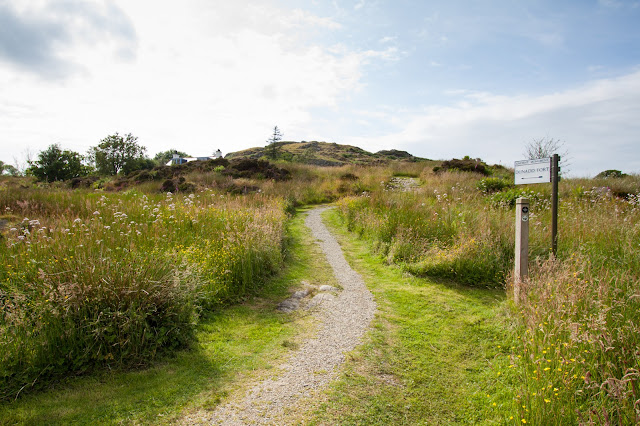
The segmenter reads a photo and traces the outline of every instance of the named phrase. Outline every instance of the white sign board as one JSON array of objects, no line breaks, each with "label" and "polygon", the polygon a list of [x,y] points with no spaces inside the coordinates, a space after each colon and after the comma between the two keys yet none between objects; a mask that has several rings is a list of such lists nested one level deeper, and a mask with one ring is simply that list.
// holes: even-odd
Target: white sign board
[{"label": "white sign board", "polygon": [[551,158],[544,158],[540,159],[515,161],[515,185],[522,184],[545,183],[551,182]]}]

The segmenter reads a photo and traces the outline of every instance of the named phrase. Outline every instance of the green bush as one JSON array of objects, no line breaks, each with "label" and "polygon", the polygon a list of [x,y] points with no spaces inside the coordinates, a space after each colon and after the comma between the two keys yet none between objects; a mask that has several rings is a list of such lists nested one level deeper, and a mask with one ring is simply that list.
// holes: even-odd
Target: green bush
[{"label": "green bush", "polygon": [[477,184],[477,188],[481,191],[485,193],[492,193],[504,190],[504,189],[513,187],[514,184],[501,178],[493,177],[481,179]]},{"label": "green bush", "polygon": [[602,172],[597,175],[596,174],[596,178],[621,178],[627,176],[627,174],[623,173],[620,170],[610,169]]},{"label": "green bush", "polygon": [[490,174],[490,171],[487,165],[480,159],[473,159],[466,155],[463,159],[454,159],[443,161],[441,165],[433,168],[434,173],[438,173],[442,171],[455,170],[466,172],[478,173],[486,176]]},{"label": "green bush", "polygon": [[539,198],[539,195],[533,191],[519,188],[511,188],[504,191],[498,192],[493,194],[489,196],[489,200],[492,205],[496,207],[514,207],[517,199],[521,197],[529,198],[530,202],[535,201]]}]

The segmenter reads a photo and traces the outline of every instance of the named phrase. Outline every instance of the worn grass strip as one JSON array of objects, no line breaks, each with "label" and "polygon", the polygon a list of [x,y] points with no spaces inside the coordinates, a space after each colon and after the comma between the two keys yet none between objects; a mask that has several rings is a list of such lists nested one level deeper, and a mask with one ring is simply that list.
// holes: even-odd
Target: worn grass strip
[{"label": "worn grass strip", "polygon": [[498,424],[513,421],[509,418],[513,400],[505,381],[509,381],[501,371],[508,349],[503,347],[507,341],[504,316],[505,297],[503,291],[471,288],[416,278],[403,273],[399,268],[387,265],[370,251],[368,244],[345,231],[335,210],[325,213],[325,221],[337,236],[352,267],[360,273],[375,296],[379,307],[377,318],[365,344],[350,354],[342,378],[333,386],[325,400],[310,419],[303,422],[313,424],[412,424]]},{"label": "worn grass strip", "polygon": [[286,269],[266,286],[262,293],[243,304],[223,309],[201,322],[197,334],[197,343],[191,350],[183,351],[144,370],[123,372],[108,372],[86,377],[74,378],[55,388],[0,405],[0,424],[100,424],[129,423],[158,424],[173,423],[189,413],[210,410],[229,394],[237,390],[245,380],[277,364],[297,343],[308,327],[304,317],[276,312],[275,305],[286,297],[288,288],[298,286],[304,280],[312,284],[335,284],[330,270],[305,226],[303,215],[299,215],[290,222]]}]

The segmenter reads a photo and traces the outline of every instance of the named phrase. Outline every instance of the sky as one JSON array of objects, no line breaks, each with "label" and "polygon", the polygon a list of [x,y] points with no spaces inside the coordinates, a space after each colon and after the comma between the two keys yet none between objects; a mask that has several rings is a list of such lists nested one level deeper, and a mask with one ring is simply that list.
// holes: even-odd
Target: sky
[{"label": "sky", "polygon": [[568,153],[570,175],[589,177],[609,168],[640,174],[640,0],[388,0],[183,0],[179,1],[113,0],[0,0],[0,161],[20,165],[53,143],[82,154],[112,133],[134,134],[149,156],[174,148],[194,156],[210,155],[218,149],[225,153],[264,145],[277,124],[285,140],[334,142],[355,145],[372,152],[397,148],[430,159],[460,158],[466,155],[509,167],[523,158],[525,144],[548,137],[561,142]]}]

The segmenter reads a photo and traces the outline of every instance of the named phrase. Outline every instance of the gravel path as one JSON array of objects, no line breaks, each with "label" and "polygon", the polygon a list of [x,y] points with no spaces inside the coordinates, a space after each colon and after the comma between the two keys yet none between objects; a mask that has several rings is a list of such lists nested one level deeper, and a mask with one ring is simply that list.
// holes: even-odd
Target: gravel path
[{"label": "gravel path", "polygon": [[262,424],[286,424],[286,411],[295,411],[296,405],[336,378],[340,367],[345,358],[344,354],[354,349],[368,328],[376,310],[376,306],[372,295],[366,287],[360,275],[349,266],[344,257],[339,244],[322,222],[320,215],[327,207],[310,210],[305,223],[317,240],[343,289],[335,299],[328,298],[324,300],[318,314],[321,326],[316,336],[306,341],[279,369],[278,374],[254,385],[242,399],[220,405],[206,421],[216,424],[229,425]]}]

